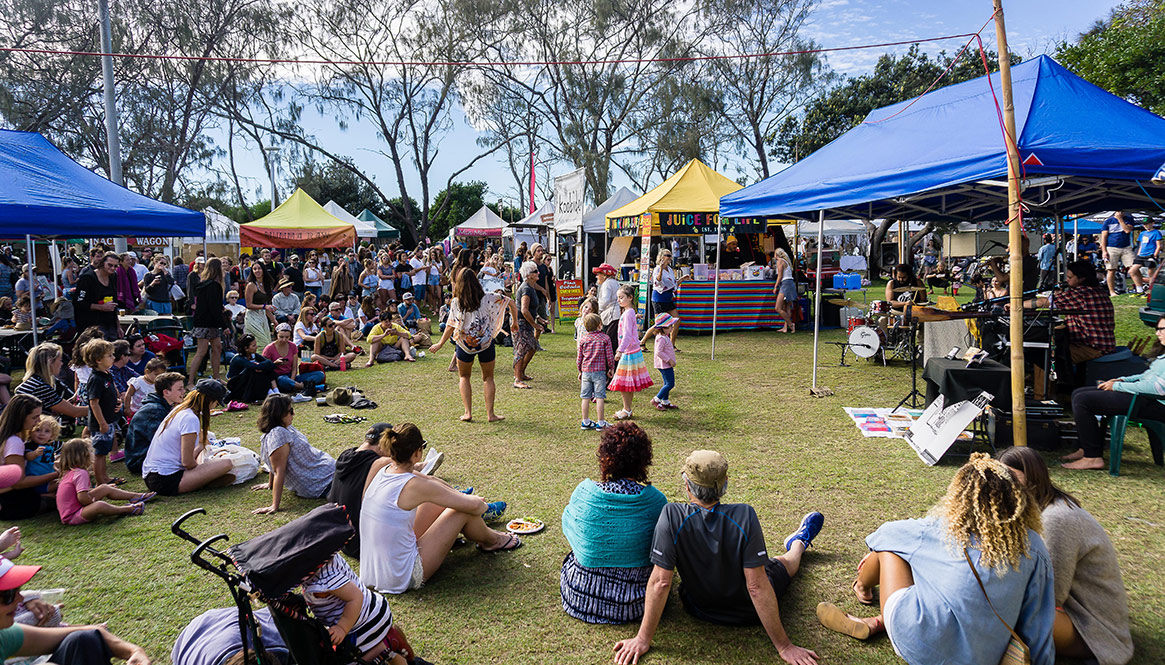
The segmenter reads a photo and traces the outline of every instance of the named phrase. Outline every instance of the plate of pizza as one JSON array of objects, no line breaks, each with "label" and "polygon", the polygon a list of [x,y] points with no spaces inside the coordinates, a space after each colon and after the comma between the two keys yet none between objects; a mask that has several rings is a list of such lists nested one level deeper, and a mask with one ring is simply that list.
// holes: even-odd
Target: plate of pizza
[{"label": "plate of pizza", "polygon": [[540,532],[546,527],[543,521],[534,518],[524,517],[511,520],[507,523],[506,528],[510,533],[521,535],[528,535]]}]

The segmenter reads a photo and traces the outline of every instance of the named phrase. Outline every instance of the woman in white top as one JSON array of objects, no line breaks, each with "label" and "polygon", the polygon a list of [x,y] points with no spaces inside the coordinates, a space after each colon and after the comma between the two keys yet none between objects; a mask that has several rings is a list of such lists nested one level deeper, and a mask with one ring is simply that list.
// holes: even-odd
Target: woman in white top
[{"label": "woman in white top", "polygon": [[211,408],[226,398],[227,389],[221,382],[213,379],[202,379],[165,418],[153,437],[143,463],[142,472],[146,486],[156,493],[170,496],[190,492],[209,485],[222,486],[232,484],[236,478],[231,473],[233,465],[229,458],[209,459],[204,455]]},{"label": "woman in white top", "polygon": [[293,330],[293,341],[298,346],[306,346],[314,348],[315,338],[319,333],[319,328],[315,320],[316,310],[312,307],[306,307],[301,310],[300,315]]},{"label": "woman in white top", "polygon": [[421,587],[439,569],[459,534],[476,544],[482,552],[498,552],[516,549],[523,543],[517,536],[487,528],[483,517],[488,513],[500,514],[506,505],[500,501],[489,505],[482,497],[458,492],[439,479],[414,473],[424,460],[426,443],[416,426],[410,423],[401,423],[383,435],[388,444],[390,462],[370,478],[365,489],[360,517],[360,579],[363,584],[379,591],[396,594]]},{"label": "woman in white top", "polygon": [[443,266],[440,256],[440,250],[435,247],[429,250],[427,257],[427,261],[429,265],[428,285],[426,291],[426,298],[431,310],[435,313],[440,308],[442,300],[441,275]]},{"label": "woman in white top", "polygon": [[318,296],[322,295],[323,279],[323,274],[319,268],[316,259],[309,259],[303,271],[303,279],[305,290]]},{"label": "woman in white top", "polygon": [[[686,280],[689,276],[681,276],[677,279],[672,265],[672,252],[667,249],[661,249],[657,257],[657,264],[651,275],[652,289],[651,298],[653,308],[657,314],[661,312],[671,314],[678,325],[677,309],[675,301],[675,295],[679,284]],[[672,325],[670,336],[673,346],[680,326]]]},{"label": "woman in white top", "polygon": [[330,455],[311,446],[306,437],[292,425],[294,418],[294,408],[291,398],[282,394],[268,395],[262,406],[258,422],[258,429],[263,433],[260,446],[260,458],[271,471],[270,482],[253,485],[252,490],[271,490],[273,499],[270,505],[253,510],[253,514],[270,514],[279,511],[283,488],[286,486],[302,498],[317,499],[325,497],[330,489],[335,469],[335,460]]},{"label": "woman in white top", "polygon": [[797,300],[796,283],[793,276],[791,261],[787,253],[781,248],[775,249],[777,281],[774,290],[776,297],[775,309],[782,318],[785,325],[780,331],[787,333],[795,332],[795,320],[793,316],[793,310],[794,304]]}]

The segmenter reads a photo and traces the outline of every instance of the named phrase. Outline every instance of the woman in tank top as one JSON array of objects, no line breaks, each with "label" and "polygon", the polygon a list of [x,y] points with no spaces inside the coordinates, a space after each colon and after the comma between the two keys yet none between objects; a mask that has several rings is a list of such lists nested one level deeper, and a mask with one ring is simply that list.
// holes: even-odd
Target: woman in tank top
[{"label": "woman in tank top", "polygon": [[506,506],[502,501],[489,504],[479,496],[462,494],[441,480],[414,472],[424,461],[426,444],[415,424],[403,423],[383,434],[391,461],[367,482],[360,517],[360,576],[362,583],[382,592],[396,594],[418,588],[438,570],[459,534],[476,544],[482,552],[498,552],[516,549],[523,544],[517,536],[493,530],[486,526],[483,516],[492,514],[497,517]]}]

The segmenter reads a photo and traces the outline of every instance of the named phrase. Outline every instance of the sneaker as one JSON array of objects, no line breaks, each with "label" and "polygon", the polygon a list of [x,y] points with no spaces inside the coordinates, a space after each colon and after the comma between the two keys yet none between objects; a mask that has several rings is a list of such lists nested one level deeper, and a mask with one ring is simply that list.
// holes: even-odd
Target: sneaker
[{"label": "sneaker", "polygon": [[308,402],[312,401],[313,397],[303,393],[299,393],[292,396],[291,399],[293,403],[299,403]]},{"label": "sneaker", "polygon": [[662,410],[661,406],[662,404],[661,400],[657,397],[651,397],[650,404],[658,409]]},{"label": "sneaker", "polygon": [[499,519],[504,513],[507,507],[506,502],[501,501],[487,503],[487,511],[482,515],[483,520],[488,522]]},{"label": "sneaker", "polygon": [[595,429],[600,430],[604,429],[610,426],[610,423],[604,420],[600,420],[595,423]]},{"label": "sneaker", "polygon": [[473,494],[474,489],[473,485],[463,489],[455,485],[452,488],[463,494],[469,495]]},{"label": "sneaker", "polygon": [[279,390],[273,388],[269,390],[267,394],[268,396],[281,394]]},{"label": "sneaker", "polygon": [[125,452],[121,450],[111,453],[108,457],[108,462],[113,463],[119,462],[125,459]]},{"label": "sneaker", "polygon": [[580,423],[580,430],[589,430],[595,428],[595,423],[590,420],[582,420]]},{"label": "sneaker", "polygon": [[813,539],[819,534],[824,522],[824,517],[822,513],[816,511],[806,514],[802,519],[799,528],[785,539],[784,544],[787,552],[794,541],[799,540],[804,543],[806,548],[810,547]]},{"label": "sneaker", "polygon": [[664,406],[669,410],[677,410],[680,408],[669,401],[668,402],[664,402]]},{"label": "sneaker", "polygon": [[439,467],[443,461],[444,457],[444,453],[439,452],[432,448],[430,448],[422,465],[420,473],[423,475],[431,476]]}]

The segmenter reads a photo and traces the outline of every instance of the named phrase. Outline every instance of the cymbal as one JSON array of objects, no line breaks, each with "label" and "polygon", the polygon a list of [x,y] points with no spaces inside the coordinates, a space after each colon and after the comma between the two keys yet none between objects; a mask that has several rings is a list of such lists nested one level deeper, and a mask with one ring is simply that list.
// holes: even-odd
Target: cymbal
[{"label": "cymbal", "polygon": [[841,307],[863,307],[862,303],[851,299],[840,298],[827,299],[828,303]]},{"label": "cymbal", "polygon": [[893,292],[898,293],[904,293],[910,291],[920,292],[924,292],[928,289],[923,286],[904,286],[893,289]]},{"label": "cymbal", "polygon": [[972,318],[987,318],[997,315],[987,312],[973,312],[953,311],[937,309],[932,307],[914,306],[909,310],[909,316],[923,322],[929,322],[958,320]]}]

